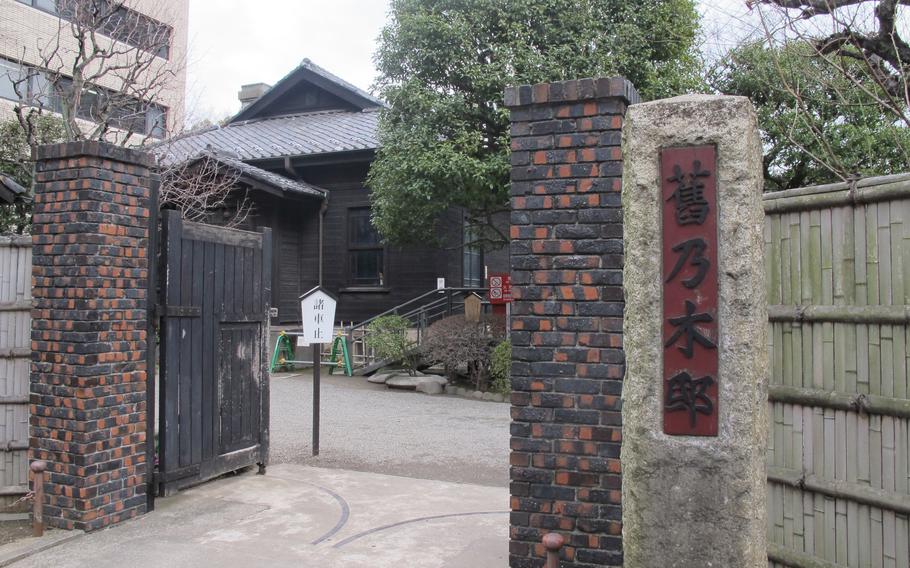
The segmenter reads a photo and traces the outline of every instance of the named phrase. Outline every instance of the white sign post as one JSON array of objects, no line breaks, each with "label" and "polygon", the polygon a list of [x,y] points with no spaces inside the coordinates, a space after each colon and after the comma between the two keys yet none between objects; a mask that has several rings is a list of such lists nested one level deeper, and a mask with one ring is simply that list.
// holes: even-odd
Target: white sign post
[{"label": "white sign post", "polygon": [[307,344],[320,344],[332,341],[337,300],[319,286],[301,296],[303,339]]},{"label": "white sign post", "polygon": [[337,300],[319,285],[300,297],[302,313],[302,341],[313,346],[312,358],[313,362],[313,421],[312,454],[316,457],[319,453],[320,388],[321,352],[321,344],[332,341]]}]

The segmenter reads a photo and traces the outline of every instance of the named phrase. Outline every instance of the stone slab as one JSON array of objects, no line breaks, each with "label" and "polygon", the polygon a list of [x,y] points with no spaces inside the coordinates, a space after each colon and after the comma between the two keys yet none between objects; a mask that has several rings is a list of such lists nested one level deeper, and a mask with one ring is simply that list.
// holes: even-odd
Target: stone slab
[{"label": "stone slab", "polygon": [[[622,196],[625,248],[624,290],[625,296],[624,346],[627,358],[623,390],[623,443],[621,453],[623,476],[623,544],[625,565],[637,568],[664,568],[702,566],[733,568],[766,567],[765,461],[767,422],[767,311],[764,282],[761,148],[754,109],[747,98],[693,95],[630,106],[623,132],[624,167]],[[662,432],[663,378],[661,239],[659,152],[662,147],[706,144],[717,145],[718,214],[719,340],[719,431],[717,437],[669,436]]]},{"label": "stone slab", "polygon": [[419,381],[418,377],[413,377],[406,375],[394,375],[385,380],[385,384],[388,388],[407,390],[415,390],[420,381]]},{"label": "stone slab", "polygon": [[445,383],[438,381],[422,381],[417,384],[416,390],[425,394],[432,395],[437,395],[442,394],[444,389]]},{"label": "stone slab", "polygon": [[367,380],[369,383],[378,384],[385,384],[387,380],[396,375],[388,373],[378,373],[368,377]]},{"label": "stone slab", "polygon": [[444,377],[421,375],[411,376],[407,374],[398,374],[388,378],[384,383],[390,388],[409,390],[421,390],[421,388],[432,389],[428,386],[422,388],[421,385],[427,385],[431,383],[439,386],[440,390],[446,385],[447,381]]}]

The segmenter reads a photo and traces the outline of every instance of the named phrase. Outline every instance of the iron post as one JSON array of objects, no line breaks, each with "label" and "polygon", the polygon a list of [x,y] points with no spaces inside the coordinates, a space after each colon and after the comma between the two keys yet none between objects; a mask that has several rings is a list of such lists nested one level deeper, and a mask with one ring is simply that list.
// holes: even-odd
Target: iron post
[{"label": "iron post", "polygon": [[546,568],[559,568],[560,558],[560,551],[565,541],[564,537],[562,535],[555,533],[547,533],[542,537],[542,542],[547,551]]},{"label": "iron post", "polygon": [[43,511],[45,472],[47,468],[47,462],[38,460],[31,463],[30,468],[34,475],[33,480],[34,497],[33,504],[33,535],[40,538],[44,533]]}]

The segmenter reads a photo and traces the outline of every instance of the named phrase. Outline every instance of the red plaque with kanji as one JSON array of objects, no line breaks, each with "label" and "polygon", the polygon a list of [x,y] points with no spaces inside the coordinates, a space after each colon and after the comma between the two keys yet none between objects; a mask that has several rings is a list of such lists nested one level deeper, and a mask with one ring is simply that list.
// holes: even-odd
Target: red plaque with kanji
[{"label": "red plaque with kanji", "polygon": [[664,433],[671,435],[716,436],[718,431],[718,361],[718,225],[716,162],[716,147],[712,145],[666,148],[661,151],[660,166],[662,195],[663,361],[663,411]]}]

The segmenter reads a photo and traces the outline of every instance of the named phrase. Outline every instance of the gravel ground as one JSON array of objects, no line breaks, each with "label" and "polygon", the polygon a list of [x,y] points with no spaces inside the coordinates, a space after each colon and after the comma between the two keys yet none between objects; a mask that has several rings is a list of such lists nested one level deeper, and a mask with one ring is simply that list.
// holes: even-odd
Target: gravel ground
[{"label": "gravel ground", "polygon": [[384,386],[367,383],[364,377],[322,376],[320,456],[311,456],[312,402],[312,379],[310,372],[297,374],[274,374],[271,381],[270,463],[294,463],[420,478],[507,487],[509,480],[509,404],[484,402],[442,395],[431,396],[409,391],[391,390]]}]

